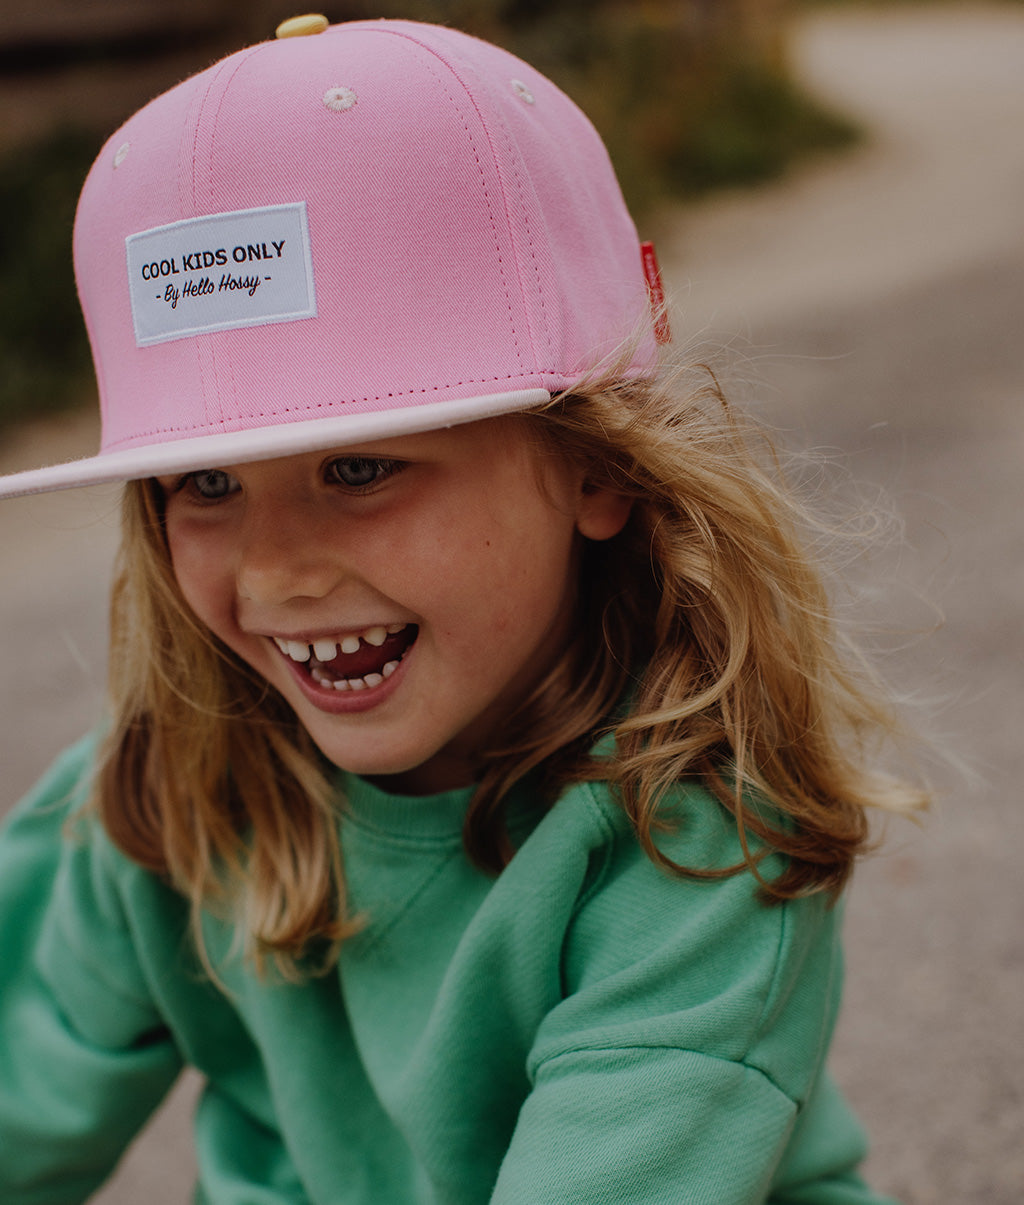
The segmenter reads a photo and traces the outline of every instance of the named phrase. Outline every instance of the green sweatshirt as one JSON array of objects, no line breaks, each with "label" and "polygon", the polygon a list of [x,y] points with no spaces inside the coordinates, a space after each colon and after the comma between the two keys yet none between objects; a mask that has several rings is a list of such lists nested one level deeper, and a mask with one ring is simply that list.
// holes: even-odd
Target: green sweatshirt
[{"label": "green sweatshirt", "polygon": [[[195,1122],[200,1178],[195,1200],[206,1205],[601,1205],[878,1204],[854,1171],[864,1149],[860,1130],[822,1070],[840,994],[838,915],[816,898],[769,908],[757,903],[749,874],[708,882],[670,878],[639,850],[623,815],[599,784],[574,787],[543,817],[516,800],[519,852],[497,879],[472,868],[459,843],[466,791],[427,798],[394,798],[357,779],[343,778],[347,807],[341,822],[349,895],[366,922],[331,973],[300,985],[256,978],[233,951],[231,931],[209,916],[204,930],[223,989],[205,980],[190,949],[182,898],[115,850],[93,819],[66,820],[84,801],[93,749],[87,742],[68,752],[9,820],[0,839],[0,1199],[7,1205],[62,1205],[86,1199],[187,1062],[208,1078]],[[729,865],[741,856],[733,822],[701,789],[680,795],[681,828],[661,845],[675,859],[707,866]]]}]

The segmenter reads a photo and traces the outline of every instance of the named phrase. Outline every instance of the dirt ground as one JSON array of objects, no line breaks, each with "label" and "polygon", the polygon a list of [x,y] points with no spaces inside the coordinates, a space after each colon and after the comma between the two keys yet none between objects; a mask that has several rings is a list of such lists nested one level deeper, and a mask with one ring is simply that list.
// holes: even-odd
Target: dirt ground
[{"label": "dirt ground", "polygon": [[[1022,772],[1024,513],[1022,490],[1024,347],[1019,324],[1024,290],[1024,7],[946,4],[892,9],[841,7],[806,18],[793,31],[793,61],[812,87],[864,123],[870,138],[856,152],[809,166],[778,185],[719,198],[670,216],[659,238],[679,342],[725,366],[727,384],[802,446],[826,449],[833,470],[864,482],[861,497],[881,488],[902,514],[905,538],[856,572],[888,666],[901,689],[926,708],[937,746],[956,760],[935,766],[940,801],[922,829],[896,822],[883,852],[859,872],[848,906],[848,989],[832,1066],[872,1134],[871,1180],[908,1205],[1018,1205],[1024,1195],[1024,881],[1016,865],[1024,836],[1017,784]],[[5,503],[0,509],[0,638],[7,671],[0,685],[2,808],[17,799],[56,750],[93,722],[102,701],[105,581],[113,550],[116,491],[97,490]],[[104,1205],[184,1205],[191,1173],[187,1116],[195,1085],[180,1089],[96,1201]],[[78,419],[25,435],[0,451],[3,469],[91,451],[96,425]]]}]

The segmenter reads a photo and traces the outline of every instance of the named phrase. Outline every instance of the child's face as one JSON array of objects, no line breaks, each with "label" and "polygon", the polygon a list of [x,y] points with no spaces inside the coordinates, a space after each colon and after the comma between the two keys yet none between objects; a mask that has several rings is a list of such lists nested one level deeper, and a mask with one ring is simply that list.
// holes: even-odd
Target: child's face
[{"label": "child's face", "polygon": [[581,472],[556,455],[541,452],[525,418],[484,420],[448,430],[374,441],[340,451],[304,454],[159,480],[166,498],[166,528],[174,571],[188,605],[215,634],[284,695],[322,752],[336,765],[366,776],[392,776],[395,790],[424,793],[472,782],[480,756],[515,706],[556,660],[574,618],[575,547],[579,536],[604,540],[622,529],[629,505],[621,496],[584,487]]}]

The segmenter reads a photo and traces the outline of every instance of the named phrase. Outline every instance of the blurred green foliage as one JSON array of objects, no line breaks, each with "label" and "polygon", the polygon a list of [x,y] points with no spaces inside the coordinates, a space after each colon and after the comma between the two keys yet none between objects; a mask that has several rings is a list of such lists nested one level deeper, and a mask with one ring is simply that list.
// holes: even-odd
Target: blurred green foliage
[{"label": "blurred green foliage", "polygon": [[0,164],[0,423],[48,414],[76,400],[89,380],[90,363],[83,322],[77,303],[71,260],[71,234],[78,191],[101,142],[95,135],[72,129],[60,129],[41,142],[7,151]]},{"label": "blurred green foliage", "polygon": [[[654,221],[665,203],[724,186],[748,184],[779,174],[791,161],[811,150],[841,145],[857,136],[851,124],[822,110],[795,87],[786,70],[782,24],[785,0],[550,0],[393,0],[384,7],[374,0],[328,0],[321,8],[332,21],[391,16],[446,23],[501,44],[526,59],[564,88],[590,116],[606,141],[629,205],[642,226]],[[0,423],[52,411],[86,392],[88,353],[71,277],[70,238],[76,195],[89,163],[108,131],[60,131],[34,145],[7,153],[0,168]],[[291,0],[254,0],[242,9],[232,4],[233,19],[221,29],[217,44],[197,47],[195,70],[230,48],[270,36],[276,23],[296,10]],[[131,59],[140,49],[129,41],[119,53]],[[93,62],[99,50],[82,46],[82,55]]]},{"label": "blurred green foliage", "polygon": [[785,74],[764,64],[729,64],[721,73],[713,93],[696,105],[688,138],[680,141],[664,158],[660,176],[666,191],[681,196],[724,186],[754,183],[780,175],[795,159],[813,151],[838,148],[858,140],[859,130],[855,123],[822,107],[793,85]]}]

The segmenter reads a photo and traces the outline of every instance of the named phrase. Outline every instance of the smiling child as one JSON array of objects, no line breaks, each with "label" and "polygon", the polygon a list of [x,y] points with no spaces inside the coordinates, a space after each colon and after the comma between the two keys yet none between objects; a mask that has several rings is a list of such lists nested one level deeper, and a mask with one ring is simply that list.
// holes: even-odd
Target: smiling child
[{"label": "smiling child", "polygon": [[858,1174],[864,1137],[824,1068],[842,984],[839,895],[868,839],[867,809],[905,810],[921,801],[916,788],[881,776],[866,751],[898,730],[887,696],[835,634],[825,574],[803,545],[808,516],[775,474],[769,444],[727,405],[709,374],[660,363],[666,325],[651,248],[642,251],[600,138],[571,100],[519,59],[454,30],[394,20],[338,25],[310,17],[188,79],[137,113],[103,148],[84,186],[75,227],[75,263],[103,407],[103,447],[93,458],[0,478],[0,497],[103,481],[125,481],[121,556],[113,592],[109,707],[95,733],[66,753],[9,819],[0,837],[0,1192],[5,1205],[66,1205],[91,1195],[186,1064],[206,1078],[195,1121],[200,1205],[761,1205],[879,1205]]}]

